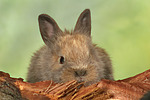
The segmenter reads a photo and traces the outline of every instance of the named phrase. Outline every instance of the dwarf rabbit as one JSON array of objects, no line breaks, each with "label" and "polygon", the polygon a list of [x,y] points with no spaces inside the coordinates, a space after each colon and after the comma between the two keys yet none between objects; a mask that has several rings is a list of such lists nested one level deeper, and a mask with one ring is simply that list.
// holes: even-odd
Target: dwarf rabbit
[{"label": "dwarf rabbit", "polygon": [[39,50],[35,53],[31,60],[31,62],[30,66],[28,70],[27,81],[32,83],[47,80],[52,80],[59,83],[61,82],[65,82],[73,80],[77,80],[79,82],[85,82],[85,85],[89,85],[97,82],[101,80],[102,79],[108,79],[113,80],[113,76],[112,69],[111,61],[108,55],[105,51],[105,50],[99,47],[92,43],[91,34],[91,16],[90,11],[89,9],[85,9],[80,15],[73,31],[62,31],[57,24],[54,19],[49,16],[45,14],[41,14],[38,19],[39,23],[40,32],[43,40],[46,45],[45,45]]}]

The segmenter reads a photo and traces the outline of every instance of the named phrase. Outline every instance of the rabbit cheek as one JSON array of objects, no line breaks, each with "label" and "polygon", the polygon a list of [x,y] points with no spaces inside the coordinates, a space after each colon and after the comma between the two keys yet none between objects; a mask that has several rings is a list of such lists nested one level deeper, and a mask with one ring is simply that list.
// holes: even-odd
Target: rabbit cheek
[{"label": "rabbit cheek", "polygon": [[53,62],[53,64],[51,66],[51,70],[54,72],[60,70],[63,66],[63,64],[60,64],[60,57],[58,56],[53,56],[52,60]]},{"label": "rabbit cheek", "polygon": [[91,67],[87,68],[88,70],[87,71],[87,75],[84,77],[85,85],[86,86],[90,85],[99,81],[100,79],[97,73],[98,73],[98,72],[95,67],[96,66],[89,66]]},{"label": "rabbit cheek", "polygon": [[60,80],[63,82],[67,82],[73,80],[75,80],[75,78],[73,74],[72,73],[74,72],[73,69],[69,68],[65,69],[64,68],[62,72],[61,73]]}]

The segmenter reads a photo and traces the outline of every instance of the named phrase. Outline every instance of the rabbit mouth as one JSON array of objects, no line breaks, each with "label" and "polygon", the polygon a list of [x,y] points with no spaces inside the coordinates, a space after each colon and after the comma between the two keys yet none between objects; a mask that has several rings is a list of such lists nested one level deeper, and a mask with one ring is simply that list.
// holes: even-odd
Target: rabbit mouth
[{"label": "rabbit mouth", "polygon": [[82,83],[80,82],[84,82],[84,79],[81,77],[80,76],[77,80],[77,82]]}]

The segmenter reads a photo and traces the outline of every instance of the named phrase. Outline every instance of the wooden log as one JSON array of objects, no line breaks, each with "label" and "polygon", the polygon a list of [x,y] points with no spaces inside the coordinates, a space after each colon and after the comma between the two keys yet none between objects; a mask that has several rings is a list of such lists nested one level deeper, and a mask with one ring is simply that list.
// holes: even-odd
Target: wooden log
[{"label": "wooden log", "polygon": [[8,73],[0,72],[0,100],[51,100],[82,100],[90,100],[88,99],[97,100],[115,99],[124,100],[139,100],[143,95],[149,91],[150,91],[150,70],[148,70],[144,72],[132,77],[122,80],[115,81],[109,80],[104,79],[97,83],[89,86],[85,87],[83,82],[81,83],[76,82],[78,81],[73,80],[66,83],[55,83],[52,81],[44,81],[33,83],[24,82],[23,79],[19,78],[11,78],[9,74]]}]

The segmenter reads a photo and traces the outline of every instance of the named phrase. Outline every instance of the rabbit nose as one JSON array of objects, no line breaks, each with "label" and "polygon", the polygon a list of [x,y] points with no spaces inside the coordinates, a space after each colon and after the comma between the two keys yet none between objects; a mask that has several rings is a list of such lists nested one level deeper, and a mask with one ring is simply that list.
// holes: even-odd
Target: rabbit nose
[{"label": "rabbit nose", "polygon": [[77,70],[74,72],[75,76],[75,77],[84,76],[88,73],[87,72],[86,70]]}]

